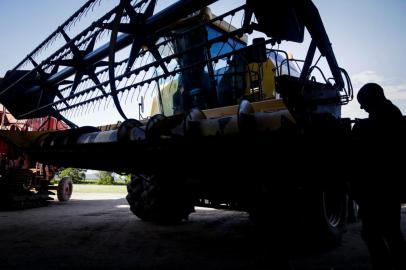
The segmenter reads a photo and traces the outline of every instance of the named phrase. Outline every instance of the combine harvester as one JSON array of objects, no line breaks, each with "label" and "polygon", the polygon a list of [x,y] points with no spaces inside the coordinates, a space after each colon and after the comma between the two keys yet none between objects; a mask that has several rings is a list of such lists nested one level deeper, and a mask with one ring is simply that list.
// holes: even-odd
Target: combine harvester
[{"label": "combine harvester", "polygon": [[[1,131],[1,137],[8,146],[23,153],[31,163],[39,162],[56,166],[76,167],[132,174],[127,196],[132,212],[143,220],[170,223],[186,219],[196,205],[233,208],[248,211],[253,220],[261,224],[283,224],[285,229],[308,228],[308,234],[320,236],[326,241],[337,243],[346,225],[348,201],[342,177],[344,161],[340,160],[340,152],[346,149],[351,128],[350,119],[341,119],[341,107],[352,99],[352,87],[347,73],[338,65],[318,11],[310,0],[264,2],[251,0],[222,14],[213,15],[209,8],[216,0],[183,0],[175,2],[156,12],[157,0],[120,0],[115,7],[83,29],[77,29],[83,16],[91,16],[103,4],[103,0],[90,0],[84,5],[5,76],[0,85],[0,101],[18,120],[51,116],[69,125],[70,129],[61,131],[33,132]],[[122,119],[122,123],[101,128],[75,125],[73,117],[105,111],[111,104]],[[303,43],[305,28],[310,32],[311,40],[305,60],[292,59],[285,51],[277,49],[283,41]],[[322,58],[329,70],[323,70],[317,65]],[[57,44],[63,45],[55,51],[48,52]],[[268,13],[270,3],[277,12]]]}]

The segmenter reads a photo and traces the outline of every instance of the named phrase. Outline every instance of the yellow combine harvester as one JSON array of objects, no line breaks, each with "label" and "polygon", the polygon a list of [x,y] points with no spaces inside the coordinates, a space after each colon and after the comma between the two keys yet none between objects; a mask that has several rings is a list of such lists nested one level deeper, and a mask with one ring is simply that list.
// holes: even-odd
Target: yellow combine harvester
[{"label": "yellow combine harvester", "polygon": [[[264,1],[247,0],[245,4],[214,17],[206,7],[216,0],[179,0],[159,12],[154,12],[156,0],[120,0],[118,5],[80,32],[71,30],[73,20],[91,11],[96,2],[90,0],[73,15],[14,69],[6,74],[0,86],[0,101],[18,118],[53,116],[70,125],[72,129],[30,136],[23,132],[12,134],[2,132],[1,136],[32,160],[47,164],[132,173],[127,199],[134,214],[144,220],[163,222],[177,222],[188,217],[196,204],[247,210],[253,219],[285,231],[307,228],[309,234],[317,235],[330,242],[338,242],[347,222],[347,196],[342,182],[340,153],[346,149],[351,128],[349,119],[341,119],[341,107],[352,98],[351,82],[345,70],[339,67],[317,9],[310,0],[286,1],[270,1],[277,12],[269,13]],[[123,123],[109,128],[77,127],[68,116],[99,109],[113,103]],[[283,41],[303,42],[305,28],[312,38],[304,61],[291,59],[286,52],[274,48]],[[313,62],[317,49],[326,60],[329,71],[323,71]],[[56,39],[65,44],[55,52],[40,57]],[[125,104],[128,99],[132,101],[132,114]],[[34,65],[32,70],[21,70],[28,65]]]}]

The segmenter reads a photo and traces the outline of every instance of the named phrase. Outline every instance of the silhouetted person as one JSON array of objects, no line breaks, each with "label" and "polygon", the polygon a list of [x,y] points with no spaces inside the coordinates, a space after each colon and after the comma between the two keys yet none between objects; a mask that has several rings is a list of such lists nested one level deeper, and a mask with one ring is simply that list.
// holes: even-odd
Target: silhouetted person
[{"label": "silhouetted person", "polygon": [[398,158],[400,148],[403,131],[403,117],[401,111],[385,97],[382,87],[374,83],[368,83],[361,88],[357,96],[362,109],[369,113],[369,119],[362,120],[354,126],[354,134],[358,135],[359,140],[356,148],[359,152],[357,158],[358,168],[357,177],[352,184],[354,198],[359,206],[359,212],[362,223],[362,237],[368,248],[371,258],[373,269],[406,269],[406,245],[400,228],[401,214],[401,189],[402,185],[399,181],[405,181],[403,177],[399,177],[401,165]]}]

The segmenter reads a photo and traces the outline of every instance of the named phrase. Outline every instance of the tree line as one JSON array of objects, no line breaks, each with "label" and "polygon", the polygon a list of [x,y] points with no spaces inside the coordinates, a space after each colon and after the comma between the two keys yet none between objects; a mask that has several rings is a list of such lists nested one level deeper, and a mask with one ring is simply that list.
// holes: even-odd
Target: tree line
[{"label": "tree line", "polygon": [[113,176],[113,172],[107,171],[100,171],[97,173],[97,177],[98,177],[95,182],[92,182],[86,181],[86,171],[85,169],[75,168],[61,168],[56,175],[58,179],[62,179],[64,177],[70,177],[75,184],[86,183],[93,183],[103,185],[112,185],[120,183],[124,184],[128,183],[130,179],[130,175],[126,175],[121,178],[124,181],[116,182]]}]

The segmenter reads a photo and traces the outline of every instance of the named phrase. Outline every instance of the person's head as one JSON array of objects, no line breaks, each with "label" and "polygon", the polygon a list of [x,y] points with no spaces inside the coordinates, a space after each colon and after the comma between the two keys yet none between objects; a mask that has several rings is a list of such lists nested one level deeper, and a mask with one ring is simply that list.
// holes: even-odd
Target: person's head
[{"label": "person's head", "polygon": [[384,92],[383,88],[379,85],[375,83],[368,83],[361,87],[361,88],[358,93],[357,98],[358,102],[359,102],[361,109],[363,109],[369,113],[378,105],[384,101],[387,100],[384,94]]}]

